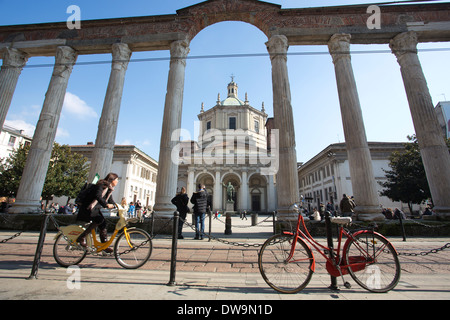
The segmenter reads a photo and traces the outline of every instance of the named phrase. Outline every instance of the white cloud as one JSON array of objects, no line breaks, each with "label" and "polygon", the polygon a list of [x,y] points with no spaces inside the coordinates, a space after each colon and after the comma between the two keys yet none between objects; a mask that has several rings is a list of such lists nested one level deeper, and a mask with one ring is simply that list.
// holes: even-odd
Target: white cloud
[{"label": "white cloud", "polygon": [[24,130],[24,134],[30,137],[33,137],[35,129],[35,126],[31,124],[27,123],[23,120],[18,120],[5,120],[5,125],[9,126],[15,129],[22,130]]},{"label": "white cloud", "polygon": [[89,106],[86,102],[81,99],[76,95],[69,92],[66,92],[66,93],[63,106],[63,111],[74,115],[80,118],[89,117],[96,118],[99,116],[98,115],[93,108]]},{"label": "white cloud", "polygon": [[57,130],[56,134],[56,138],[70,137],[68,136],[70,136],[69,132],[65,129],[58,127]]}]

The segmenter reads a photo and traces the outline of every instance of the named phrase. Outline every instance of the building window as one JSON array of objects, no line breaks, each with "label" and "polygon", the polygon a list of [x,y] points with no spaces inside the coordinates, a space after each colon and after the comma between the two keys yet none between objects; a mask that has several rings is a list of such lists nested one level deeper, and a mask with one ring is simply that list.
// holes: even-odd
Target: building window
[{"label": "building window", "polygon": [[14,147],[16,139],[16,137],[12,136],[11,135],[8,143],[8,146],[13,147]]},{"label": "building window", "polygon": [[235,131],[236,127],[236,117],[229,117],[229,129],[234,129]]},{"label": "building window", "polygon": [[257,120],[255,120],[254,123],[255,132],[258,133],[259,133],[259,121]]},{"label": "building window", "polygon": [[211,121],[208,121],[206,124],[206,130],[210,130],[211,128]]}]

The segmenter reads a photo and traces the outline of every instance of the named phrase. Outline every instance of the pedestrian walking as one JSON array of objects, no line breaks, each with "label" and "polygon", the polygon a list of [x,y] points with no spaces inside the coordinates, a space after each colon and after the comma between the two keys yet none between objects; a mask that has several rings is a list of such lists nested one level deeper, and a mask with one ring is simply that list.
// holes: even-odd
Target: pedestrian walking
[{"label": "pedestrian walking", "polygon": [[190,201],[194,205],[193,209],[193,213],[195,218],[195,229],[196,234],[194,239],[198,239],[202,240],[204,232],[204,221],[205,219],[207,206],[211,204],[208,203],[208,194],[206,190],[204,185],[198,184],[198,192],[193,193]]},{"label": "pedestrian walking", "polygon": [[182,230],[186,217],[186,216],[189,211],[188,202],[189,202],[189,198],[187,194],[186,193],[186,188],[182,187],[180,191],[171,201],[177,208],[177,210],[179,213],[178,235],[178,239],[184,239],[184,238],[182,234]]}]

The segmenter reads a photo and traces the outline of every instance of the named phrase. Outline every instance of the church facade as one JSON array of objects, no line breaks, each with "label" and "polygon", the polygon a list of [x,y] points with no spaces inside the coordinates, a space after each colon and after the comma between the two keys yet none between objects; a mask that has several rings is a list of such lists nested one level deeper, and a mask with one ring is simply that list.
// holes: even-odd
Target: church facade
[{"label": "church facade", "polygon": [[227,201],[232,202],[234,211],[265,212],[275,211],[277,206],[275,181],[276,173],[276,155],[268,147],[268,130],[266,126],[268,119],[263,103],[261,109],[256,109],[249,104],[247,93],[243,102],[238,95],[238,86],[233,78],[227,87],[227,97],[222,101],[219,94],[215,106],[205,110],[203,102],[198,118],[197,130],[199,135],[197,141],[181,141],[178,150],[178,179],[177,188],[186,187],[188,196],[197,191],[198,184],[204,184],[210,196],[213,211],[225,211]]}]

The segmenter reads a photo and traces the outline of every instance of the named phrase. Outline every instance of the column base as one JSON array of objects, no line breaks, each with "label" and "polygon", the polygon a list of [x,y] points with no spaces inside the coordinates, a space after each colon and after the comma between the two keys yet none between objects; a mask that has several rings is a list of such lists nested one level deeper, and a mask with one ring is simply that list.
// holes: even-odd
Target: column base
[{"label": "column base", "polygon": [[20,200],[15,202],[11,208],[9,208],[8,212],[11,213],[15,213],[30,214],[28,213],[35,214],[40,214],[44,211],[41,209],[41,205],[40,201],[35,201],[31,200],[27,201],[22,201]]},{"label": "column base", "polygon": [[355,211],[354,216],[358,221],[383,221],[385,220],[385,216],[379,211],[381,211],[379,207],[380,206],[358,206],[353,210]]},{"label": "column base", "polygon": [[165,218],[169,219],[173,218],[174,214],[174,213],[177,209],[173,204],[169,203],[156,203],[154,206],[153,211],[154,209],[155,218]]},{"label": "column base", "polygon": [[450,221],[450,207],[441,207],[435,206],[434,208],[433,206],[433,210],[436,214],[437,218],[437,220],[447,221]]}]

